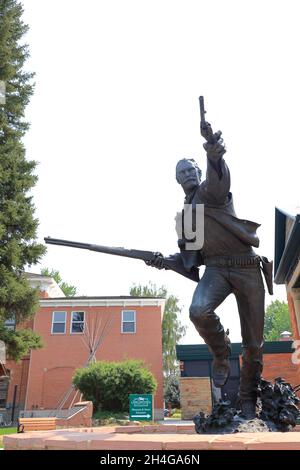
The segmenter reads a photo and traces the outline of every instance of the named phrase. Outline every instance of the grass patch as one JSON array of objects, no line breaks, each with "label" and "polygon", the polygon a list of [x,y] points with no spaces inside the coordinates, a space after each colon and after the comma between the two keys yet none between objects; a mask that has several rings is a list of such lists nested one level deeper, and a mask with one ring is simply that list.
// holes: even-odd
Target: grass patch
[{"label": "grass patch", "polygon": [[171,418],[175,419],[180,420],[182,419],[182,416],[181,409],[177,408],[173,408],[175,409],[172,409],[170,413],[167,415],[164,416],[168,418],[169,419],[173,419]]},{"label": "grass patch", "polygon": [[171,418],[177,419],[181,419],[182,416],[181,411],[182,410],[176,410],[173,414],[172,412]]},{"label": "grass patch", "polygon": [[8,427],[4,428],[0,428],[0,447],[2,450],[3,446],[3,436],[6,435],[13,434],[17,433],[17,427]]},{"label": "grass patch", "polygon": [[0,428],[0,435],[5,435],[17,433],[17,427],[7,427],[3,428]]},{"label": "grass patch", "polygon": [[93,425],[96,426],[104,426],[114,424],[122,425],[123,424],[127,424],[128,420],[129,420],[129,416],[127,413],[119,412],[115,412],[109,411],[101,410],[94,413],[93,418]]}]

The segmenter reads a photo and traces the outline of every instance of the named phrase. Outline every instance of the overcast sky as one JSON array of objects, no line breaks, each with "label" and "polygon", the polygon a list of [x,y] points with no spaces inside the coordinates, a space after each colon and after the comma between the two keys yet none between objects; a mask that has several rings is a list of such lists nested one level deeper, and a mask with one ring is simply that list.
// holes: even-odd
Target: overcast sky
[{"label": "overcast sky", "polygon": [[[221,129],[227,148],[225,158],[232,174],[232,189],[237,215],[262,224],[258,232],[261,242],[259,253],[274,259],[274,206],[285,208],[300,206],[299,181],[299,151],[298,146],[300,94],[299,49],[299,1],[248,1],[106,0],[23,0],[25,11],[24,20],[31,27],[27,39],[32,55],[27,67],[36,73],[36,90],[26,113],[32,126],[25,139],[27,158],[37,160],[39,181],[34,191],[36,214],[40,220],[39,239],[45,236],[115,246],[160,251],[166,255],[178,251],[174,217],[182,207],[184,195],[175,178],[175,164],[182,157],[194,157],[205,171],[206,159],[199,131],[199,94],[204,95],[208,119],[215,130]],[[176,274],[147,267],[143,262],[68,248],[49,246],[41,265],[30,269],[35,273],[45,266],[59,270],[64,280],[77,286],[80,295],[128,295],[132,283],[147,284],[149,280],[167,287],[169,292],[178,296],[183,307],[181,319],[189,328],[183,343],[198,344],[199,338],[188,318],[188,310],[195,284]],[[217,311],[232,340],[240,341],[239,319],[234,297],[230,297]],[[267,296],[267,301],[286,298],[284,286],[277,286],[273,297]]]}]

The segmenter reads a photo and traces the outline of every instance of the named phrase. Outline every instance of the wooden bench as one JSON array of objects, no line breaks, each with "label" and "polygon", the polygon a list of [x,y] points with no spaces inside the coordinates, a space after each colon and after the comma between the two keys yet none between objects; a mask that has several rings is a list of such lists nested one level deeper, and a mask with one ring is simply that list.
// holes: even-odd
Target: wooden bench
[{"label": "wooden bench", "polygon": [[36,417],[34,418],[19,418],[18,423],[18,432],[38,431],[45,430],[52,430],[56,429],[56,424],[57,418],[53,417]]}]

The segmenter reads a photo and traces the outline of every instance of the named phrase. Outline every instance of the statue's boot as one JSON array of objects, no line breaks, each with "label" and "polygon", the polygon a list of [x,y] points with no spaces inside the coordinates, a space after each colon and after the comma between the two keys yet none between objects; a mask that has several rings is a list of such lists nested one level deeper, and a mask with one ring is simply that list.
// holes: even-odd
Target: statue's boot
[{"label": "statue's boot", "polygon": [[241,408],[241,416],[247,419],[252,419],[256,418],[256,401],[254,400],[249,399],[247,400],[242,400],[240,404]]},{"label": "statue's boot", "polygon": [[215,387],[219,388],[223,387],[226,383],[230,375],[230,363],[228,359],[226,359],[214,358],[212,366],[212,376]]},{"label": "statue's boot", "polygon": [[230,341],[227,335],[225,335],[225,345],[224,349],[222,353],[215,354],[212,365],[212,376],[215,387],[219,388],[223,387],[226,383],[230,375],[230,364],[229,357],[231,352]]}]

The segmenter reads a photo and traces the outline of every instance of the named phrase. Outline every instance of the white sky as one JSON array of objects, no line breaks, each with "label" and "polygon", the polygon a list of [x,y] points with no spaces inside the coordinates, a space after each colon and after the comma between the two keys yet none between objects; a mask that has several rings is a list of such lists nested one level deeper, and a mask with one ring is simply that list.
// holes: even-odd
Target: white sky
[{"label": "white sky", "polygon": [[[26,41],[30,44],[31,57],[27,67],[36,72],[36,91],[27,110],[27,118],[32,124],[26,138],[27,158],[39,161],[38,173],[39,181],[34,191],[36,214],[40,220],[39,239],[47,236],[114,246],[160,251],[166,255],[177,251],[174,216],[182,207],[184,194],[175,179],[175,163],[182,157],[194,157],[205,169],[205,156],[199,131],[199,95],[204,94],[208,120],[215,130],[222,129],[227,148],[226,159],[232,174],[232,188],[237,216],[261,223],[259,253],[272,259],[274,255],[274,207],[300,206],[299,183],[299,151],[296,138],[299,131],[300,84],[299,61],[299,1],[246,1],[108,0],[22,0],[25,8],[24,20],[31,27]],[[143,262],[68,248],[49,246],[41,265],[58,269],[65,281],[77,286],[81,295],[128,295],[132,283],[148,284],[149,279],[178,296],[183,307],[181,319],[189,328],[183,343],[198,344],[199,337],[188,317],[188,310],[195,284],[176,274],[147,267]],[[230,297],[218,310],[225,328],[230,328],[232,341],[240,341],[238,314],[234,298]],[[286,298],[284,286],[275,286],[275,295],[267,298],[267,305],[272,300]],[[34,266],[31,271],[39,272],[40,266]]]}]

